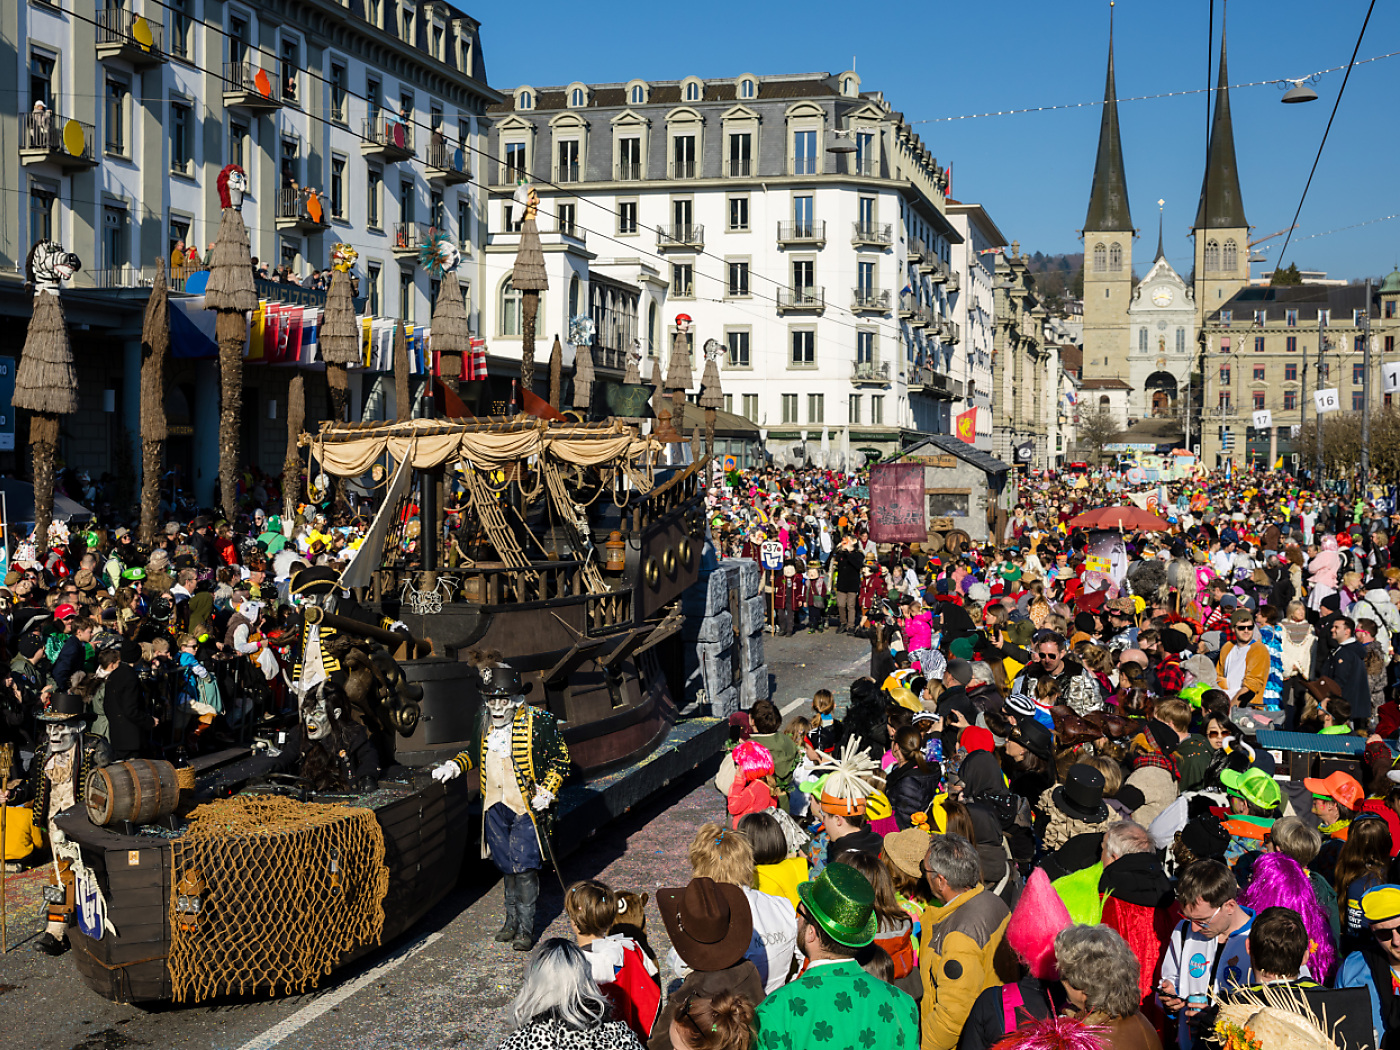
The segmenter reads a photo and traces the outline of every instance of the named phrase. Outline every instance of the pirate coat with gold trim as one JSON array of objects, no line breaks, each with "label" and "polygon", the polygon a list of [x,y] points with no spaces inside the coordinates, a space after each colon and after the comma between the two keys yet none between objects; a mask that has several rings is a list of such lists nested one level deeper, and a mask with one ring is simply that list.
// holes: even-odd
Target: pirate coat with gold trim
[{"label": "pirate coat with gold trim", "polygon": [[[82,805],[85,786],[89,775],[98,768],[107,766],[110,762],[110,746],[105,739],[89,732],[84,732],[78,744],[79,752],[78,761],[74,763],[74,784],[76,805]],[[31,761],[30,773],[24,796],[32,801],[33,823],[36,828],[44,827],[50,815],[49,811],[51,784],[43,769],[50,757],[49,745],[46,741]],[[15,798],[15,802],[23,802],[24,798]]]},{"label": "pirate coat with gold trim", "polygon": [[[557,797],[570,765],[568,749],[559,728],[557,716],[526,703],[517,710],[511,724],[511,763],[517,786],[528,807],[531,803],[537,786]],[[452,760],[466,773],[473,768],[484,769],[489,728],[489,710],[483,705],[478,711],[473,732],[471,747],[457,754]],[[538,829],[543,824],[545,834],[550,834],[553,819],[552,808],[543,814],[530,807]]]}]

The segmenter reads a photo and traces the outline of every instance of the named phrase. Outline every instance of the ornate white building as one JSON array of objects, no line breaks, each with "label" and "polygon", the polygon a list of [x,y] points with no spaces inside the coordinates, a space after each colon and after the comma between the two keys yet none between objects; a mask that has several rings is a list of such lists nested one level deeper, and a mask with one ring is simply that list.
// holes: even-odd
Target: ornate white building
[{"label": "ornate white building", "polygon": [[1194,292],[1190,284],[1175,271],[1165,257],[1159,227],[1159,243],[1155,260],[1145,276],[1134,288],[1128,311],[1131,348],[1129,355],[1128,381],[1132,387],[1128,414],[1130,419],[1173,417],[1177,413],[1179,399],[1187,392],[1196,342],[1197,316]]}]

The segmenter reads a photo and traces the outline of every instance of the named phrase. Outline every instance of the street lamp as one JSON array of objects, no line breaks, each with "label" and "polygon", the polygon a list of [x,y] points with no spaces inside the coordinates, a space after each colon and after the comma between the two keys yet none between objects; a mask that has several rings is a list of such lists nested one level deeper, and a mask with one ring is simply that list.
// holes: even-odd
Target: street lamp
[{"label": "street lamp", "polygon": [[857,152],[857,146],[848,133],[841,131],[836,131],[832,136],[830,141],[826,148],[826,152],[836,154],[848,154]]},{"label": "street lamp", "polygon": [[1283,81],[1279,83],[1288,83],[1292,85],[1284,94],[1281,100],[1283,103],[1292,104],[1309,102],[1317,100],[1319,96],[1307,83],[1313,78],[1302,78]]}]

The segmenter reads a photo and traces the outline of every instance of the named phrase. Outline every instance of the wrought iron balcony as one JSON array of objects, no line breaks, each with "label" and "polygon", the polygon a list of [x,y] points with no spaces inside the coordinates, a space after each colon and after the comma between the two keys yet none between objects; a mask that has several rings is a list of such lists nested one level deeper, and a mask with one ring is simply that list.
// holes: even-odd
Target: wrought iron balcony
[{"label": "wrought iron balcony", "polygon": [[375,116],[364,118],[361,147],[362,155],[378,157],[387,162],[398,162],[414,157],[412,125],[382,111]]},{"label": "wrought iron balcony", "polygon": [[824,245],[826,241],[826,221],[791,221],[778,223],[778,244]]},{"label": "wrought iron balcony", "polygon": [[856,287],[853,291],[852,308],[854,312],[870,312],[885,313],[890,309],[891,295],[889,289],[879,289],[868,287]]},{"label": "wrought iron balcony", "polygon": [[853,225],[852,244],[859,246],[864,245],[884,247],[890,246],[893,242],[893,229],[892,224],[855,221]]},{"label": "wrought iron balcony", "polygon": [[905,292],[900,294],[898,302],[898,312],[900,317],[906,319],[912,319],[920,308],[920,306],[917,296],[912,293]]},{"label": "wrought iron balcony", "polygon": [[52,162],[65,169],[81,169],[93,167],[100,162],[95,149],[96,132],[93,125],[67,118],[56,112],[46,110],[36,113],[31,111],[20,114],[19,143],[21,164]]},{"label": "wrought iron balcony", "polygon": [[754,170],[754,165],[751,158],[730,158],[727,162],[727,172],[730,177],[746,177],[752,175]]},{"label": "wrought iron balcony", "polygon": [[689,161],[673,160],[671,163],[671,178],[676,179],[693,179],[698,177],[698,169],[695,161]]},{"label": "wrought iron balcony", "polygon": [[925,253],[925,245],[921,238],[911,237],[908,242],[907,256],[910,262],[917,262],[921,261]]},{"label": "wrought iron balcony", "polygon": [[163,49],[162,24],[121,7],[109,7],[96,10],[95,44],[98,60],[118,59],[126,61],[139,68],[161,64],[168,61]]},{"label": "wrought iron balcony", "polygon": [[223,66],[223,77],[224,83],[223,100],[226,108],[241,108],[255,110],[270,110],[280,108],[282,104],[282,96],[279,72],[266,70],[255,62],[254,61],[225,62]]},{"label": "wrought iron balcony", "polygon": [[859,383],[869,383],[888,384],[890,380],[891,370],[889,362],[864,362],[856,361],[853,367],[853,381]]},{"label": "wrought iron balcony", "polygon": [[392,251],[396,258],[403,260],[416,260],[421,248],[428,238],[430,231],[428,224],[417,222],[399,222],[393,226],[393,244]]},{"label": "wrought iron balcony", "polygon": [[778,309],[779,313],[794,312],[809,312],[822,313],[825,308],[825,287],[804,286],[790,289],[779,289],[778,294]]},{"label": "wrought iron balcony", "polygon": [[815,175],[820,173],[820,158],[816,156],[793,156],[792,161],[792,175]]},{"label": "wrought iron balcony", "polygon": [[910,384],[916,391],[940,400],[950,400],[954,398],[953,381],[947,376],[926,365],[911,373]]},{"label": "wrought iron balcony", "polygon": [[311,233],[322,231],[330,227],[329,202],[317,193],[305,189],[285,188],[278,191],[275,200],[275,216],[277,229],[295,229]]},{"label": "wrought iron balcony", "polygon": [[946,268],[937,255],[930,251],[924,251],[919,267],[921,271],[930,275],[933,283],[940,283],[946,280],[947,274]]},{"label": "wrought iron balcony", "polygon": [[659,249],[678,247],[687,247],[698,248],[704,246],[704,224],[678,224],[657,227],[657,241]]},{"label": "wrought iron balcony", "polygon": [[617,166],[617,179],[620,181],[639,181],[643,179],[642,165],[638,162],[622,161]]},{"label": "wrought iron balcony", "polygon": [[580,163],[562,163],[557,165],[555,181],[561,183],[571,183],[580,181],[581,177],[581,170]]},{"label": "wrought iron balcony", "polygon": [[465,149],[461,147],[453,147],[444,140],[429,142],[426,175],[430,181],[439,181],[449,185],[461,184],[469,181],[471,172]]}]

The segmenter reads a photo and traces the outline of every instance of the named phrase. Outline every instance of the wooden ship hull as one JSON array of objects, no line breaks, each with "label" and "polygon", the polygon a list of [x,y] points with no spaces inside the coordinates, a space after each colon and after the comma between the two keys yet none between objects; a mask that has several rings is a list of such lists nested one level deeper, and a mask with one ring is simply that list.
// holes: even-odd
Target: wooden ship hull
[{"label": "wooden ship hull", "polygon": [[[97,994],[114,1002],[133,1003],[171,1000],[174,992],[168,961],[171,946],[173,849],[169,839],[93,825],[80,805],[57,820],[67,836],[81,847],[82,857],[104,899],[110,929],[93,938],[77,923],[68,928],[76,966],[85,983]],[[373,810],[383,835],[390,884],[383,902],[384,919],[382,937],[344,953],[334,965],[337,970],[396,938],[415,924],[456,885],[471,836],[468,786],[465,780],[442,785],[423,775],[412,793]],[[231,969],[217,987],[217,996],[282,994],[286,989],[238,982],[238,974]]]}]

